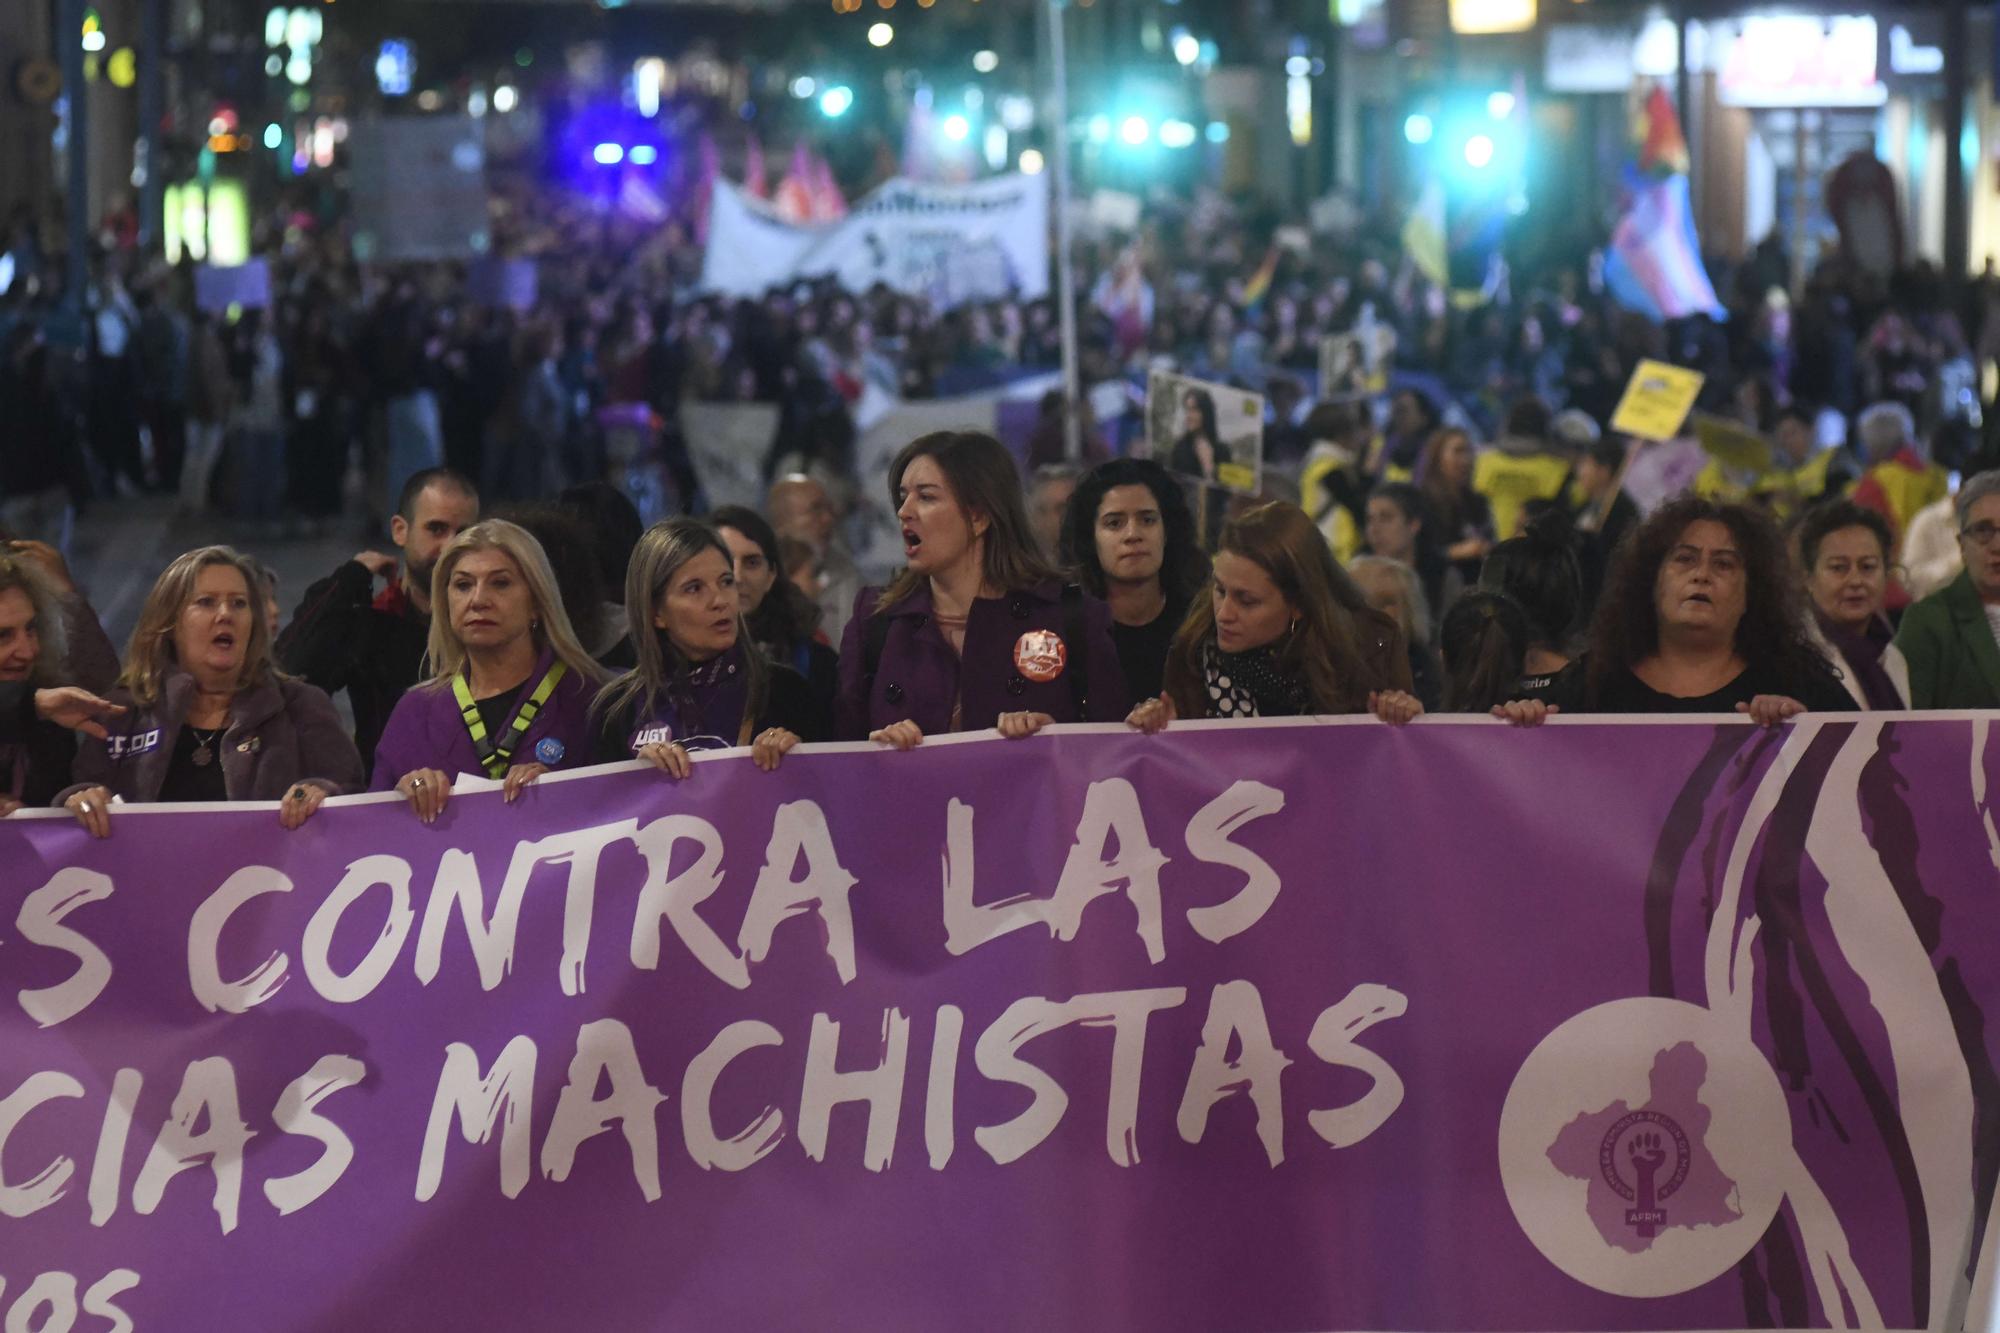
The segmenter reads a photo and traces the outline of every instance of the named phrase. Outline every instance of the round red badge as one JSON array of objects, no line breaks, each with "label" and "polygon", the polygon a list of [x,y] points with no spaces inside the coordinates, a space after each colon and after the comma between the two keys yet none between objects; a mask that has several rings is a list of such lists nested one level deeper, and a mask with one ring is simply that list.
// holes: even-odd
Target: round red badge
[{"label": "round red badge", "polygon": [[1015,667],[1022,677],[1038,683],[1046,683],[1057,678],[1065,668],[1067,657],[1066,646],[1060,635],[1051,630],[1041,629],[1026,632],[1018,639],[1014,652]]}]

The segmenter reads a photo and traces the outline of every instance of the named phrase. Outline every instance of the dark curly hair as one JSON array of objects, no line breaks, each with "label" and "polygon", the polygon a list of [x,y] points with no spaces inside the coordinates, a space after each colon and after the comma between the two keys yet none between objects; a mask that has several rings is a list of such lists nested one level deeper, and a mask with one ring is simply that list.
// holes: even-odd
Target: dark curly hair
[{"label": "dark curly hair", "polygon": [[1185,605],[1193,599],[1209,577],[1210,563],[1197,538],[1195,522],[1180,484],[1156,461],[1120,458],[1104,463],[1082,477],[1067,506],[1062,523],[1060,559],[1086,591],[1099,598],[1106,597],[1106,580],[1098,556],[1095,534],[1098,513],[1105,495],[1116,487],[1134,485],[1146,486],[1159,506],[1166,539],[1160,579],[1169,606]]},{"label": "dark curly hair", "polygon": [[1726,526],[1736,544],[1745,573],[1745,608],[1735,634],[1735,650],[1752,669],[1762,668],[1774,674],[1788,692],[1796,692],[1830,674],[1808,630],[1801,582],[1794,575],[1781,534],[1764,512],[1743,504],[1722,504],[1696,496],[1683,496],[1655,511],[1622,543],[1591,627],[1586,684],[1586,701],[1594,708],[1606,682],[1655,653],[1660,645],[1655,591],[1661,566],[1692,524],[1706,520]]}]

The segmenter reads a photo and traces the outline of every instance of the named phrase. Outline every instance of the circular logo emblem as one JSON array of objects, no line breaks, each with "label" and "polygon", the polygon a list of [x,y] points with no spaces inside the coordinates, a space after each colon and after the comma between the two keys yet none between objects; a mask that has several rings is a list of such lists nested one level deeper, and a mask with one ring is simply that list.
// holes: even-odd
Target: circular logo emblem
[{"label": "circular logo emblem", "polygon": [[1764,1236],[1784,1197],[1784,1164],[1792,1159],[1791,1121],[1782,1088],[1765,1055],[1740,1031],[1706,1008],[1664,998],[1632,998],[1599,1005],[1562,1023],[1531,1052],[1514,1079],[1502,1111],[1498,1147],[1502,1185],[1517,1222],[1538,1251],[1563,1272],[1597,1290],[1628,1297],[1662,1297],[1699,1288],[1732,1269]]},{"label": "circular logo emblem", "polygon": [[561,762],[566,753],[566,749],[563,743],[554,737],[544,737],[535,746],[534,755],[538,762],[553,767]]},{"label": "circular logo emblem", "polygon": [[1015,668],[1023,678],[1039,683],[1054,681],[1066,667],[1067,649],[1060,635],[1049,629],[1025,631],[1018,640],[1014,652]]}]

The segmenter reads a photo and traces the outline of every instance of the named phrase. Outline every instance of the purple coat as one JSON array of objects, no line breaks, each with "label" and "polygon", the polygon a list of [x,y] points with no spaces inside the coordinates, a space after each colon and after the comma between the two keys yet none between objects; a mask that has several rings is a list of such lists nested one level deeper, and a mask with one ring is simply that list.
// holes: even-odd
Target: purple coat
[{"label": "purple coat", "polygon": [[[371,789],[389,791],[408,773],[427,767],[451,775],[486,776],[450,685],[425,682],[408,690],[392,711],[377,748]],[[587,714],[598,687],[573,671],[564,676],[523,736],[513,755],[513,764],[541,762],[551,769],[577,768],[593,763],[594,732]],[[552,654],[545,649],[528,681],[531,690],[553,663]],[[560,755],[551,763],[541,743],[547,738],[560,747]]]},{"label": "purple coat", "polygon": [[855,741],[898,720],[913,719],[927,736],[948,733],[954,701],[962,701],[960,730],[971,731],[994,727],[1001,712],[1045,712],[1059,722],[1124,720],[1131,702],[1110,629],[1111,615],[1105,603],[1087,596],[1081,600],[1081,619],[1087,641],[1087,717],[1078,717],[1070,671],[1076,667],[1077,645],[1068,645],[1068,666],[1047,682],[1026,679],[1015,667],[1015,648],[1022,634],[1033,629],[1066,633],[1062,585],[1054,580],[998,598],[976,598],[969,614],[962,658],[954,652],[933,621],[931,591],[926,583],[885,613],[890,625],[874,680],[868,680],[864,632],[882,590],[873,586],[861,589],[842,641],[835,737]]},{"label": "purple coat", "polygon": [[[301,681],[283,677],[239,693],[231,703],[228,724],[218,747],[227,798],[233,801],[279,801],[295,783],[312,783],[335,795],[358,790],[364,778],[359,755],[325,692]],[[195,689],[192,677],[175,669],[163,679],[160,697],[150,707],[136,707],[128,690],[116,688],[106,697],[133,710],[112,724],[110,740],[82,736],[72,770],[73,784],[55,796],[57,806],[82,789],[100,784],[127,801],[150,802],[158,799]]]}]

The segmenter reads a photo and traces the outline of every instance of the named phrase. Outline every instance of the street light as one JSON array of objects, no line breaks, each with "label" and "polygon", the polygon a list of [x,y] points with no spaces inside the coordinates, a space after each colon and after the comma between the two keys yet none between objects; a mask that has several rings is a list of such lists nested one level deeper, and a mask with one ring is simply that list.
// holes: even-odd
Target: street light
[{"label": "street light", "polygon": [[1475,169],[1483,169],[1493,161],[1495,146],[1492,138],[1483,134],[1476,134],[1467,139],[1463,152],[1467,165]]},{"label": "street light", "polygon": [[888,46],[894,39],[894,28],[887,22],[877,22],[870,27],[867,32],[867,39],[870,45],[879,48]]},{"label": "street light", "polygon": [[1126,118],[1120,126],[1120,138],[1126,145],[1135,147],[1145,144],[1151,135],[1150,123],[1142,116],[1133,115]]},{"label": "street light", "polygon": [[1183,29],[1178,29],[1174,34],[1171,41],[1172,52],[1175,59],[1182,66],[1192,66],[1199,60],[1201,52],[1201,43],[1193,34]]},{"label": "street light", "polygon": [[1038,175],[1043,171],[1045,163],[1043,154],[1038,150],[1033,148],[1029,148],[1022,151],[1019,158],[1019,168],[1022,173],[1028,175]]},{"label": "street light", "polygon": [[996,52],[989,49],[982,49],[974,54],[972,61],[973,66],[977,72],[984,74],[993,72],[999,64],[999,58]]},{"label": "street light", "polygon": [[945,137],[954,142],[963,142],[968,136],[971,129],[966,116],[954,114],[945,118],[941,128]]},{"label": "street light", "polygon": [[853,106],[854,96],[850,88],[844,85],[835,85],[821,94],[819,100],[821,113],[830,118],[840,118]]},{"label": "street light", "polygon": [[1406,140],[1413,145],[1423,145],[1430,142],[1434,134],[1434,124],[1430,117],[1422,113],[1414,113],[1408,117],[1404,123],[1404,132]]}]

